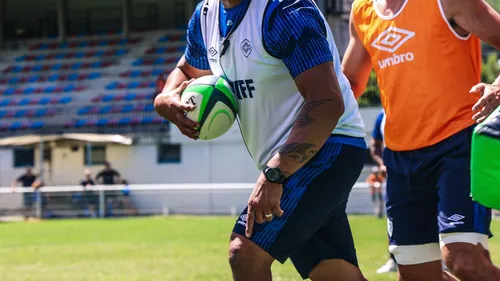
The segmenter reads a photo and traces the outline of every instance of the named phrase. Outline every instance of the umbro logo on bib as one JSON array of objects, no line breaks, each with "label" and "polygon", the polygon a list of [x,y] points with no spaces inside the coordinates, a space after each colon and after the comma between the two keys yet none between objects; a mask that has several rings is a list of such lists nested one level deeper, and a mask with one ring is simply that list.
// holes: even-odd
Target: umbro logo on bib
[{"label": "umbro logo on bib", "polygon": [[410,31],[403,29],[394,27],[390,27],[379,35],[372,43],[371,46],[382,51],[392,53],[392,56],[390,56],[378,61],[379,66],[381,69],[408,62],[412,61],[416,58],[413,52],[398,52],[398,49],[410,39],[415,36],[415,32]]},{"label": "umbro logo on bib", "polygon": [[247,59],[250,54],[251,54],[252,50],[252,46],[251,42],[247,39],[244,39],[241,44],[241,49],[243,54]]},{"label": "umbro logo on bib", "polygon": [[211,47],[209,50],[210,55],[213,57],[216,55],[217,55],[218,52],[217,51],[214,47]]}]

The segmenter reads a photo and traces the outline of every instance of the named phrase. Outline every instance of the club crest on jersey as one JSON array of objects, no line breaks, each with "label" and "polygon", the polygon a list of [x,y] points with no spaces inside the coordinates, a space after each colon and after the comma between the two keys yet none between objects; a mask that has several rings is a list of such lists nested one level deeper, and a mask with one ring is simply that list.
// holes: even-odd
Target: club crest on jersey
[{"label": "club crest on jersey", "polygon": [[251,42],[247,39],[246,39],[241,42],[241,49],[243,54],[247,59],[250,54],[251,54],[252,50],[252,46]]}]

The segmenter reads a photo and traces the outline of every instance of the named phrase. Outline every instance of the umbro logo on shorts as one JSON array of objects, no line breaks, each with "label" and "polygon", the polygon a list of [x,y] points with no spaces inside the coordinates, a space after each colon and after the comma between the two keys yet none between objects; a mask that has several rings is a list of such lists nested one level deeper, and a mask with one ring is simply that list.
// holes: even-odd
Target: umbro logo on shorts
[{"label": "umbro logo on shorts", "polygon": [[449,217],[448,218],[449,221],[451,221],[450,225],[464,224],[464,222],[462,220],[466,217],[459,214],[455,214]]},{"label": "umbro logo on shorts", "polygon": [[396,54],[396,51],[405,43],[417,34],[414,32],[394,27],[390,27],[379,35],[372,43],[371,46],[382,51],[385,51],[393,54],[393,55],[379,61],[378,62],[380,68],[384,68],[410,61],[413,61],[415,57],[413,53],[409,52],[400,54]]},{"label": "umbro logo on shorts", "polygon": [[246,226],[247,218],[247,214],[242,214],[244,215],[241,215],[237,222],[239,224]]}]

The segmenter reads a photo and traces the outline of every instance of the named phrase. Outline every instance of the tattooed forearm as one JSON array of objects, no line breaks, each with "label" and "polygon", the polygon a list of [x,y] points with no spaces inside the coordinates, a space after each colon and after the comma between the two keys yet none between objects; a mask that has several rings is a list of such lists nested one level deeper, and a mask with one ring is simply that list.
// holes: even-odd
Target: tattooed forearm
[{"label": "tattooed forearm", "polygon": [[304,127],[310,124],[315,120],[311,116],[311,112],[315,109],[327,103],[335,101],[332,99],[321,99],[319,100],[306,101],[296,121],[297,126],[300,128]]},{"label": "tattooed forearm", "polygon": [[286,144],[282,146],[279,152],[282,156],[289,157],[301,164],[305,163],[311,159],[315,155],[318,150],[315,144],[307,143],[289,143],[291,144]]}]

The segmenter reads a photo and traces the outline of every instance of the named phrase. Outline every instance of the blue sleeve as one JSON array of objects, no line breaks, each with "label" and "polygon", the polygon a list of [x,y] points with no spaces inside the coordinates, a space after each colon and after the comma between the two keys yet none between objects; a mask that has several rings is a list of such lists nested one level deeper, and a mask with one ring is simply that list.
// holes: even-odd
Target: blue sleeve
[{"label": "blue sleeve", "polygon": [[383,141],[383,135],[381,129],[384,113],[382,112],[376,117],[374,128],[372,132],[372,137],[373,139]]},{"label": "blue sleeve", "polygon": [[189,65],[201,70],[208,70],[210,69],[205,45],[203,39],[201,29],[200,20],[200,16],[202,8],[204,1],[201,1],[197,6],[195,11],[192,16],[189,22],[187,32],[187,44],[185,52],[185,58]]},{"label": "blue sleeve", "polygon": [[300,1],[292,0],[274,0],[270,2],[265,14],[263,26],[263,40],[266,51],[271,55],[282,60],[289,70],[293,78],[305,71],[320,64],[333,61],[333,55],[327,40],[327,33],[323,18],[318,9],[312,0],[304,0]]}]

